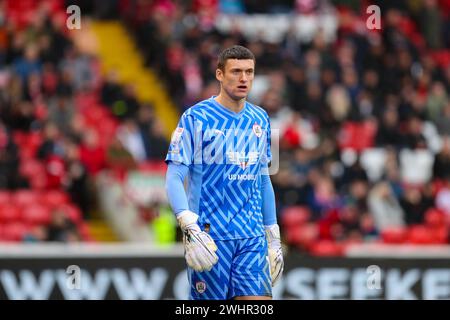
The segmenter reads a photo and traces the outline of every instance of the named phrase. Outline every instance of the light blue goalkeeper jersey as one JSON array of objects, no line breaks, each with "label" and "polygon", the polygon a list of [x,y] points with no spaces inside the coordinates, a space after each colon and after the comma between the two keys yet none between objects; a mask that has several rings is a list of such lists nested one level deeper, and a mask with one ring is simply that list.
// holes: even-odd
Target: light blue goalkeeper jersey
[{"label": "light blue goalkeeper jersey", "polygon": [[215,102],[214,97],[200,102],[185,111],[172,135],[171,141],[166,160],[184,164],[189,167],[187,193],[190,210],[196,212],[199,216],[198,222],[202,229],[206,231],[216,240],[241,239],[264,235],[261,189],[261,174],[268,174],[267,169],[268,165],[271,160],[270,143],[270,125],[267,113],[261,108],[250,103],[246,102],[244,107],[238,114]]}]

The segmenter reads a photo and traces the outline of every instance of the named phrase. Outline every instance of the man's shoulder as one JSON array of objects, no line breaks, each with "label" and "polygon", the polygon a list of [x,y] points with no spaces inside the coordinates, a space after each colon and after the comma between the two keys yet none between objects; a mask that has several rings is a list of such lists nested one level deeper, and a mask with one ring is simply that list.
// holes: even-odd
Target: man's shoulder
[{"label": "man's shoulder", "polygon": [[183,115],[186,116],[191,116],[195,118],[195,119],[199,119],[206,118],[207,110],[211,107],[211,103],[209,99],[207,99],[199,102],[190,107],[184,111]]},{"label": "man's shoulder", "polygon": [[268,120],[269,118],[268,114],[267,114],[266,110],[259,106],[255,104],[253,104],[247,101],[248,107],[249,105],[249,110],[257,116],[265,120]]}]

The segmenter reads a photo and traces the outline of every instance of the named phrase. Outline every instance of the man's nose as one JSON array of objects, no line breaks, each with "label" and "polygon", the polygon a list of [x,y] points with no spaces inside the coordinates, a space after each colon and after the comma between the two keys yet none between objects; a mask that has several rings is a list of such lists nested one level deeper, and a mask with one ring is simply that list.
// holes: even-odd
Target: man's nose
[{"label": "man's nose", "polygon": [[241,75],[240,80],[242,82],[246,82],[248,79],[248,77],[245,73],[244,71]]}]

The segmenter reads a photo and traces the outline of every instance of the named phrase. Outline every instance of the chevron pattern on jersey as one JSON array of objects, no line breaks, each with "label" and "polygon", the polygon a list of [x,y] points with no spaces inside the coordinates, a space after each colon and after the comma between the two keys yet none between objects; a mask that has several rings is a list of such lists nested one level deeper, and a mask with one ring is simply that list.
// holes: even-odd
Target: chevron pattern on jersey
[{"label": "chevron pattern on jersey", "polygon": [[271,296],[272,294],[269,264],[267,258],[267,243],[264,236],[254,238],[235,240],[230,240],[216,241],[218,248],[217,252],[219,256],[218,263],[208,272],[196,272],[188,267],[188,272],[190,283],[190,298],[197,300],[221,300],[230,299],[236,296]]},{"label": "chevron pattern on jersey", "polygon": [[261,108],[246,102],[244,109],[240,112],[236,113],[220,105],[212,97],[199,103],[185,111],[180,120],[177,128],[173,135],[166,160],[180,162],[191,167],[188,182],[191,186],[193,180],[203,182],[195,188],[188,187],[189,207],[193,210],[198,210],[200,227],[209,224],[211,237],[216,240],[243,239],[264,235],[262,209],[261,184],[261,168],[271,160],[270,147],[270,125],[267,113]]}]

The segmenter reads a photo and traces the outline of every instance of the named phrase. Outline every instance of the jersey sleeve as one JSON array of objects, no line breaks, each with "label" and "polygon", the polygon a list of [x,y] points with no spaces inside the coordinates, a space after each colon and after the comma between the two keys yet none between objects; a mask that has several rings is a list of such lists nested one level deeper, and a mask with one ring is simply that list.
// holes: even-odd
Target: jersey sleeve
[{"label": "jersey sleeve", "polygon": [[270,120],[267,114],[266,115],[266,123],[264,132],[265,138],[266,139],[264,145],[262,160],[262,164],[265,165],[270,166],[271,160],[272,162],[271,143],[271,131]]},{"label": "jersey sleeve", "polygon": [[181,117],[176,129],[173,132],[171,138],[167,155],[165,160],[167,164],[171,162],[177,163],[181,163],[187,166],[193,165],[194,149],[194,120],[192,116],[184,113]]}]

